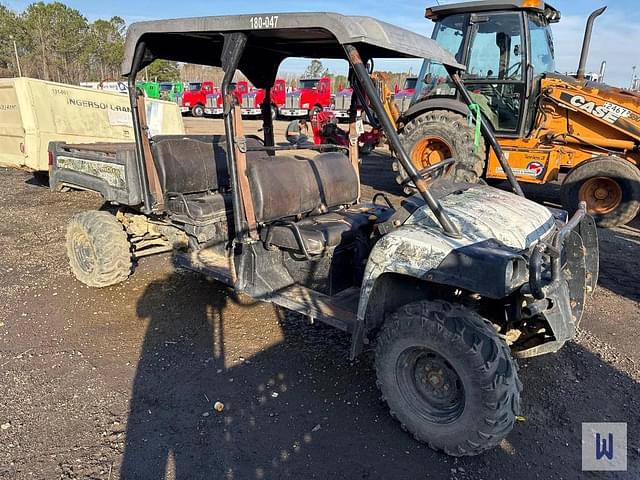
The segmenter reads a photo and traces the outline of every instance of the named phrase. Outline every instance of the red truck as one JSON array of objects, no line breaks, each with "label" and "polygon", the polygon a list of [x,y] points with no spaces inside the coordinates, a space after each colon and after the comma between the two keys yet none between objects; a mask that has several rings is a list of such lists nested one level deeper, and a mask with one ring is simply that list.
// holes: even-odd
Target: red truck
[{"label": "red truck", "polygon": [[297,89],[287,94],[284,108],[279,108],[279,114],[284,117],[301,117],[310,116],[322,110],[326,107],[330,107],[332,102],[331,95],[331,79],[327,77],[316,79],[301,79]]},{"label": "red truck", "polygon": [[417,81],[418,81],[417,77],[407,77],[401,90],[396,90],[393,99],[401,114],[409,108],[416,89]]},{"label": "red truck", "polygon": [[[204,113],[207,115],[211,115],[215,116],[222,115],[223,111],[222,93],[217,89],[207,95],[205,104]],[[231,91],[239,104],[241,104],[243,95],[249,92],[249,83],[245,80],[239,80],[239,81],[231,83]]]},{"label": "red truck", "polygon": [[215,91],[215,87],[213,81],[203,81],[199,82],[190,82],[187,84],[182,96],[179,98],[178,103],[183,114],[190,113],[195,117],[202,117],[205,113],[205,107],[207,100],[207,96],[211,95]]},{"label": "red truck", "polygon": [[[255,89],[243,94],[241,101],[241,112],[243,116],[261,116],[261,106],[265,98],[265,89]],[[276,118],[279,109],[285,105],[286,91],[286,83],[284,79],[276,79],[275,83],[271,90],[272,118]]]}]

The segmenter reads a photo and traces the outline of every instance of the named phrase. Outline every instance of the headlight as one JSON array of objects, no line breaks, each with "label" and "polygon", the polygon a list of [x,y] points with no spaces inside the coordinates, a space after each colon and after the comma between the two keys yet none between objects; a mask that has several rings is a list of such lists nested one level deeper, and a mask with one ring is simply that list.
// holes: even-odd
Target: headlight
[{"label": "headlight", "polygon": [[514,258],[505,265],[505,284],[510,290],[514,290],[518,288],[528,281],[528,270],[526,262],[523,258]]},{"label": "headlight", "polygon": [[305,109],[309,109],[309,103],[306,103],[302,105],[302,108]]}]

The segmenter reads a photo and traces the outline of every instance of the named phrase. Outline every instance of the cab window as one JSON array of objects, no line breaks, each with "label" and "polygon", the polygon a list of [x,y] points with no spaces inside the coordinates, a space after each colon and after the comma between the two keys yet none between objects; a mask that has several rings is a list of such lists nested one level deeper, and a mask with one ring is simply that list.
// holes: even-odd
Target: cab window
[{"label": "cab window", "polygon": [[[419,76],[413,100],[414,102],[426,97],[439,96],[448,96],[455,95],[455,88],[446,70],[442,64],[436,63],[426,59],[423,63]],[[468,17],[467,15],[452,15],[439,22],[435,25],[432,37],[438,44],[454,56],[458,62],[462,62],[464,33]]]},{"label": "cab window", "polygon": [[515,134],[519,130],[525,89],[524,81],[526,53],[523,44],[523,24],[521,15],[513,13],[502,13],[498,14],[471,15],[472,24],[467,72],[463,76],[466,85],[475,103],[479,105],[481,110],[497,132],[505,134]]},{"label": "cab window", "polygon": [[465,78],[507,80],[522,80],[524,56],[522,38],[522,25],[520,16],[516,14],[493,14],[495,15],[477,16],[474,20],[474,24],[471,42],[470,57],[468,65],[468,71]]},{"label": "cab window", "polygon": [[550,27],[542,15],[529,14],[528,19],[528,27],[530,32],[531,44],[531,58],[530,62],[533,66],[535,75],[540,75],[546,73],[552,73],[556,70],[554,57],[555,57],[552,32]]}]

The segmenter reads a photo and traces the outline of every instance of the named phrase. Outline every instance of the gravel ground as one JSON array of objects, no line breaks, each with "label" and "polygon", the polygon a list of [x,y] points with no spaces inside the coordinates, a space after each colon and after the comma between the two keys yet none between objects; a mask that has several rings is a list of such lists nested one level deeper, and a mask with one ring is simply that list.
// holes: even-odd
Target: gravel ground
[{"label": "gravel ground", "polygon": [[[640,223],[601,233],[601,285],[588,306],[579,337],[557,354],[521,362],[524,419],[498,448],[477,458],[454,459],[434,452],[407,436],[389,416],[376,388],[370,353],[353,362],[348,361],[349,336],[322,325],[306,325],[266,304],[256,303],[200,276],[173,267],[170,255],[143,259],[128,282],[102,290],[89,289],[75,280],[68,269],[64,248],[64,233],[68,217],[77,212],[100,207],[100,197],[86,192],[52,193],[24,172],[0,169],[0,378],[0,478],[15,479],[313,479],[437,479],[580,478],[640,478],[640,349],[635,337],[640,310],[640,255]],[[581,421],[627,421],[629,434],[629,472],[584,474],[580,470]],[[387,156],[375,153],[363,163],[363,196],[370,197],[374,191],[386,191],[398,200]],[[557,186],[526,189],[538,201],[557,203]],[[188,119],[190,132],[210,132],[216,122]],[[217,401],[225,405],[221,413],[213,408]]]}]

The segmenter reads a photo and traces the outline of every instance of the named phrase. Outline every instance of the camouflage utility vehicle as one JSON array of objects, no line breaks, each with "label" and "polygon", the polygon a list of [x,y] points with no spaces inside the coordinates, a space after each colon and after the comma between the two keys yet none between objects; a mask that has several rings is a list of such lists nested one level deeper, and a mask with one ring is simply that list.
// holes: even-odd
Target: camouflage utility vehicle
[{"label": "camouflage utility vehicle", "polygon": [[[417,439],[451,455],[475,455],[498,444],[512,429],[520,404],[521,387],[514,358],[554,352],[575,335],[587,297],[597,280],[598,252],[594,224],[583,208],[570,220],[563,211],[553,211],[514,194],[480,184],[455,183],[442,172],[465,164],[451,158],[418,172],[404,150],[367,69],[368,60],[378,58],[427,58],[444,65],[459,90],[464,90],[459,73],[465,68],[431,39],[371,18],[324,13],[247,15],[154,21],[132,24],[127,36],[123,73],[128,77],[136,142],[130,145],[52,145],[52,185],[77,185],[103,193],[108,205],[103,210],[77,214],[69,224],[67,245],[71,267],[79,280],[90,286],[105,287],[126,280],[137,257],[171,250],[182,265],[209,275],[251,297],[270,302],[327,323],[352,334],[351,356],[356,357],[366,345],[374,348],[378,384],[393,416]],[[297,147],[275,145],[269,94],[281,62],[288,57],[347,59],[353,88],[349,129],[351,141],[347,151],[329,151],[322,145],[309,146],[306,156]],[[134,87],[137,74],[156,58],[223,67],[224,136],[148,136],[142,100]],[[417,193],[396,207],[380,193],[369,203],[360,202],[357,113],[364,110],[370,123],[384,132]],[[234,103],[230,85],[238,70],[267,94],[263,103],[263,138],[244,135],[240,107]]]}]

